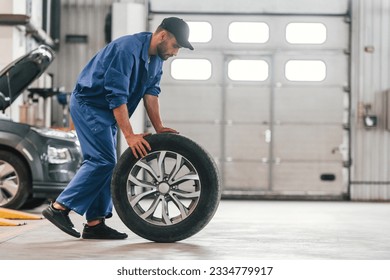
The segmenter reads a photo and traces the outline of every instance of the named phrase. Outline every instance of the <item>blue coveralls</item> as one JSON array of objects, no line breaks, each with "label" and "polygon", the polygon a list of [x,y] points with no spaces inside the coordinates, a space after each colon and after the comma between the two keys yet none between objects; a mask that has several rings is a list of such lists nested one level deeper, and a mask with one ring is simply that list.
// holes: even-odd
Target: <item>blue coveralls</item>
[{"label": "blue coveralls", "polygon": [[110,43],[96,54],[81,72],[70,100],[70,112],[79,139],[84,160],[80,168],[63,192],[59,196],[56,201],[81,215],[85,214],[87,221],[103,218],[108,218],[112,216],[112,202],[110,188],[111,178],[116,162],[116,136],[117,132],[116,123],[113,113],[113,109],[123,104],[127,104],[130,117],[145,94],[158,96],[160,92],[159,86],[162,73],[163,60],[153,55],[148,63],[148,54],[152,33],[148,32],[143,32],[122,37]]}]

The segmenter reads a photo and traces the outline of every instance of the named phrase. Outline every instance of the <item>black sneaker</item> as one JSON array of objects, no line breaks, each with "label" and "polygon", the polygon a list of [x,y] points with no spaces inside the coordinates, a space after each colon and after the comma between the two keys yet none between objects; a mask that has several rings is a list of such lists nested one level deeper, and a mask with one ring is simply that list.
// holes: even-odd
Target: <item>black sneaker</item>
[{"label": "black sneaker", "polygon": [[53,207],[53,203],[51,203],[46,209],[42,211],[43,216],[60,229],[68,234],[77,238],[80,238],[81,234],[78,230],[74,228],[74,226],[69,217],[69,210],[58,210]]},{"label": "black sneaker", "polygon": [[129,236],[125,233],[121,233],[107,226],[103,220],[102,222],[94,226],[92,226],[84,225],[84,229],[82,234],[82,238],[85,239],[124,239],[128,237]]}]

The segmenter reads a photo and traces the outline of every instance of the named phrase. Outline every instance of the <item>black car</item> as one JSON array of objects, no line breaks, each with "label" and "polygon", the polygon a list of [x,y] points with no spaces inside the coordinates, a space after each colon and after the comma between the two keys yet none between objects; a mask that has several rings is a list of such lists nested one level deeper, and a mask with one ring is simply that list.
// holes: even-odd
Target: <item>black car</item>
[{"label": "black car", "polygon": [[[18,209],[23,208],[32,208],[38,206],[49,198],[55,198],[73,177],[80,166],[82,159],[79,143],[75,134],[71,132],[67,132],[45,128],[36,127],[21,123],[14,122],[3,114],[0,118],[0,207]],[[45,71],[54,59],[54,53],[48,46],[42,45],[8,65],[0,73],[0,111],[4,111],[23,91]]]}]

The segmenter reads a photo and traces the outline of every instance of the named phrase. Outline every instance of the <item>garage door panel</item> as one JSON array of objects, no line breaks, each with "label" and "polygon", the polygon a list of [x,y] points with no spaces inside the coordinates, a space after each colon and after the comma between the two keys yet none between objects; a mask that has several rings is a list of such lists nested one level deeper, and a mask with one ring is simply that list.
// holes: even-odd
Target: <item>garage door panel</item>
[{"label": "garage door panel", "polygon": [[244,124],[240,125],[230,125],[226,126],[225,149],[226,150],[225,155],[228,160],[256,160],[260,161],[264,158],[268,157],[269,146],[265,140],[265,134],[268,127],[263,125],[251,124]]},{"label": "garage door panel", "polygon": [[221,157],[221,126],[217,124],[198,123],[182,123],[169,121],[165,121],[165,126],[174,128],[174,129],[178,130],[181,135],[185,136],[190,138],[199,144],[209,152],[214,159],[219,160]]},{"label": "garage door panel", "polygon": [[281,163],[273,166],[274,183],[273,188],[274,191],[282,191],[293,194],[304,194],[311,195],[309,194],[323,195],[340,194],[341,190],[341,186],[345,186],[343,179],[342,169],[339,163],[309,162],[297,162],[291,163],[282,161]]},{"label": "garage door panel", "polygon": [[267,165],[259,162],[224,162],[224,190],[238,190],[243,191],[250,190],[254,191],[259,190],[264,190],[268,188],[268,170],[269,170]]},{"label": "garage door panel", "polygon": [[[318,16],[288,16],[246,15],[245,17],[238,15],[230,15],[226,16],[222,15],[214,16],[208,16],[193,14],[187,14],[183,17],[187,22],[196,21],[205,21],[211,23],[214,32],[213,37],[210,42],[202,43],[194,42],[193,45],[196,51],[202,50],[207,51],[211,49],[216,49],[243,50],[243,45],[232,42],[229,38],[229,25],[233,22],[259,22],[266,23],[269,27],[269,31],[270,35],[268,40],[263,43],[251,43],[244,46],[245,50],[274,50],[276,49],[285,51],[292,50],[299,50],[303,51],[309,49],[311,50],[316,49],[320,50],[327,49],[348,49],[348,40],[344,40],[349,37],[349,24],[346,23],[343,16],[334,17]],[[286,39],[286,28],[291,23],[320,23],[324,25],[326,29],[326,41],[320,44],[295,44],[289,43]],[[164,18],[177,15],[162,14],[164,15],[155,15],[151,27],[151,31],[154,31]],[[180,54],[183,53],[195,55],[196,52],[191,53],[191,51],[181,50]],[[282,7],[287,6],[284,4],[280,5],[274,5]],[[301,11],[302,7],[297,8]],[[263,5],[263,1],[260,5]]]},{"label": "garage door panel", "polygon": [[[161,12],[163,15],[170,12],[173,13],[183,13],[204,18],[206,16],[198,15],[203,13],[206,14],[211,12],[216,13],[227,13],[232,14],[236,13],[245,14],[249,11],[255,13],[286,14],[289,19],[291,14],[329,14],[333,16],[348,13],[349,1],[345,0],[329,0],[325,2],[323,1],[304,0],[292,1],[263,1],[243,0],[239,2],[235,0],[217,0],[206,2],[188,1],[184,6],[182,0],[166,0],[163,2],[159,0],[150,0],[150,2],[152,9],[155,13]],[[208,17],[212,19],[209,15]]]},{"label": "garage door panel", "polygon": [[269,98],[270,100],[269,92],[270,92],[269,88],[253,87],[231,87],[227,89],[226,98],[226,119],[235,122],[268,122],[270,117],[269,112]]},{"label": "garage door panel", "polygon": [[221,88],[218,86],[206,86],[198,85],[193,87],[177,86],[164,86],[164,92],[161,93],[160,103],[161,111],[164,120],[169,121],[179,120],[182,121],[201,122],[206,121],[217,122],[221,121],[222,109],[220,105],[221,101]]},{"label": "garage door panel", "polygon": [[343,118],[345,102],[345,92],[340,88],[314,87],[296,87],[290,88],[276,89],[274,94],[275,104],[275,119],[276,123],[291,123],[295,122],[308,123],[338,124]]},{"label": "garage door panel", "polygon": [[320,126],[316,125],[290,125],[288,126],[275,126],[274,135],[273,134],[275,152],[274,155],[282,160],[304,160],[327,161],[339,161],[341,166],[342,157],[338,150],[343,141],[340,127],[332,125],[324,125]]}]

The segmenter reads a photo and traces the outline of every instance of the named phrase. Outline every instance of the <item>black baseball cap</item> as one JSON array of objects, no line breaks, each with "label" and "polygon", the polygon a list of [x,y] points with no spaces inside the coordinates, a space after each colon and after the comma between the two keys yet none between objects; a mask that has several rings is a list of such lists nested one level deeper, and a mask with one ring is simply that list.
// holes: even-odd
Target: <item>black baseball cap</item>
[{"label": "black baseball cap", "polygon": [[171,33],[175,36],[176,40],[181,47],[187,48],[191,50],[195,50],[194,49],[193,47],[188,40],[189,34],[189,27],[187,23],[182,19],[175,17],[168,17],[170,18],[165,18],[162,22],[159,27],[160,27],[166,30]]}]

